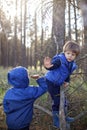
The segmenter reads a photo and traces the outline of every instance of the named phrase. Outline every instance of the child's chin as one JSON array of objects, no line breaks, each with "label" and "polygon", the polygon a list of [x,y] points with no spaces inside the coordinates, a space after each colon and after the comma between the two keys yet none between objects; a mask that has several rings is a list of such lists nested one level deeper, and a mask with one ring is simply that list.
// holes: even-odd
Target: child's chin
[{"label": "child's chin", "polygon": [[68,60],[68,62],[71,62],[73,60]]}]

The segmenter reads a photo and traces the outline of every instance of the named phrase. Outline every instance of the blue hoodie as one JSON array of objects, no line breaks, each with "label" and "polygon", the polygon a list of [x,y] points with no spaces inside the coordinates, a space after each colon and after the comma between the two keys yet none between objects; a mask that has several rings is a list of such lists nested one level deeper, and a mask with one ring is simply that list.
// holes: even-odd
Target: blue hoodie
[{"label": "blue hoodie", "polygon": [[76,63],[74,61],[70,62],[68,62],[64,54],[65,53],[62,53],[58,55],[57,53],[57,55],[53,57],[52,62],[52,64],[57,64],[56,61],[57,63],[60,59],[60,63],[62,64],[58,65],[60,66],[56,65],[55,69],[51,70],[53,69],[48,69],[50,70],[46,73],[45,77],[46,75],[47,80],[48,80],[54,84],[60,86],[64,83],[64,82],[72,73],[77,67]]},{"label": "blue hoodie", "polygon": [[12,84],[12,88],[9,89],[6,93],[4,97],[3,102],[4,111],[6,114],[6,121],[8,128],[13,129],[19,129],[29,126],[31,122],[33,114],[33,105],[35,100],[47,91],[47,87],[46,82],[44,77],[40,78],[37,80],[38,86],[28,86],[29,82],[29,79],[28,74],[26,68],[20,66],[18,67],[17,67],[8,72],[8,82],[11,86]]}]

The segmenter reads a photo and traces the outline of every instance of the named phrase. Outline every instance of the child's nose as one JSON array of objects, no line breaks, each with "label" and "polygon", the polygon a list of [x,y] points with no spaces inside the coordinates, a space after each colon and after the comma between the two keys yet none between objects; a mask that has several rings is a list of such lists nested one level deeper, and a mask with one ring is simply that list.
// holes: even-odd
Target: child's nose
[{"label": "child's nose", "polygon": [[72,57],[72,54],[70,54],[69,57]]}]

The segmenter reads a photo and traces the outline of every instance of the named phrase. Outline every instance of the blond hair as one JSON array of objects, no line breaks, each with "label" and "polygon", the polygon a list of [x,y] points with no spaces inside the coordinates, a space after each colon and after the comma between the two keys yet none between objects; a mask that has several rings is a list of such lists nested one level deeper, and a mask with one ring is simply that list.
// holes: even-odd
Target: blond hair
[{"label": "blond hair", "polygon": [[63,52],[70,51],[71,51],[77,55],[75,56],[78,56],[80,52],[80,47],[76,42],[72,41],[69,41],[66,43],[65,44],[63,47]]}]

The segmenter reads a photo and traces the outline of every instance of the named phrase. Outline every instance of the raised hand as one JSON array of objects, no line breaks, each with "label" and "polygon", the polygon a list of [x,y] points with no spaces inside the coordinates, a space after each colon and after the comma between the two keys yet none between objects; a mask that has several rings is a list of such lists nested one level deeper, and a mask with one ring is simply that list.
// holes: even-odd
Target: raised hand
[{"label": "raised hand", "polygon": [[49,68],[53,66],[53,64],[51,64],[51,58],[49,57],[45,57],[44,60],[44,66],[45,68]]}]

